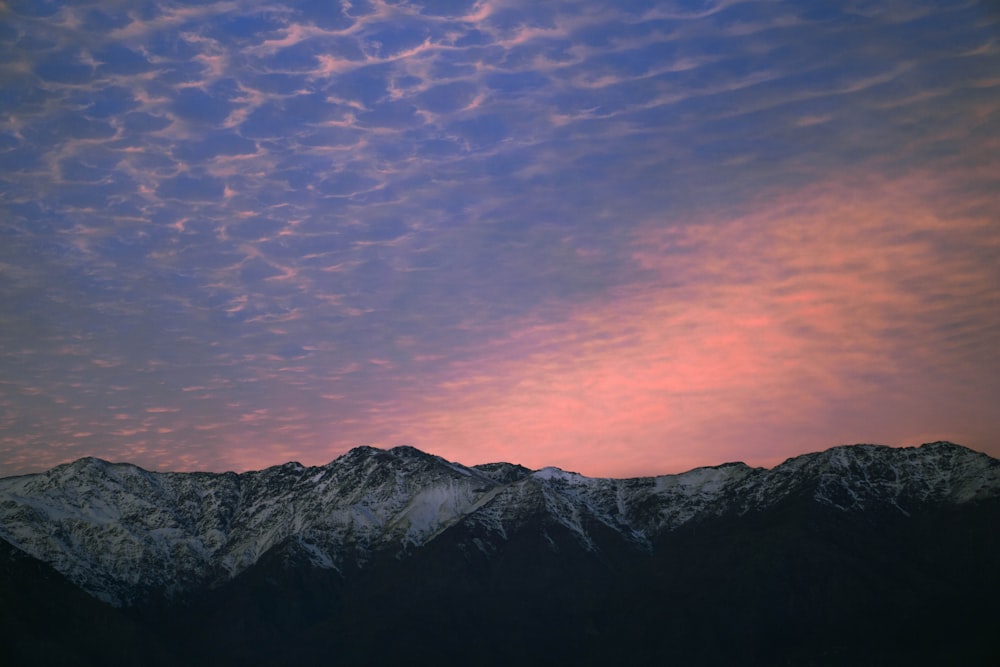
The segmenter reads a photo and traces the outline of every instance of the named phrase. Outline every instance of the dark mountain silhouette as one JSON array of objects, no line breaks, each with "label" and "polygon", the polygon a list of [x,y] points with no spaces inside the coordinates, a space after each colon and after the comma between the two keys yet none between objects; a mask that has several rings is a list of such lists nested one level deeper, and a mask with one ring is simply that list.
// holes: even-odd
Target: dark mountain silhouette
[{"label": "dark mountain silhouette", "polygon": [[0,640],[3,664],[319,665],[450,664],[809,665],[1000,665],[1000,567],[1000,461],[949,443],[932,443],[915,449],[857,445],[796,457],[770,470],[731,463],[676,475],[622,480],[588,478],[554,468],[533,471],[507,462],[467,467],[406,447],[384,450],[360,447],[321,468],[289,464],[247,474],[156,473],[87,458],[37,475],[0,479]]}]

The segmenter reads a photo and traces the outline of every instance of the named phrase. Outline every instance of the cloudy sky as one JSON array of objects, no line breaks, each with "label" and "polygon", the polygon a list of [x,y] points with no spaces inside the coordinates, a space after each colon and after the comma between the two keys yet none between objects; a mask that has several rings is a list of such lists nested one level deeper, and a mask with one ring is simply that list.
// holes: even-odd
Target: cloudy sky
[{"label": "cloudy sky", "polygon": [[666,473],[733,460],[768,466],[796,454],[859,441],[905,446],[943,438],[1000,456],[1000,26],[1000,9],[991,1],[554,0],[120,1],[0,0],[0,475],[36,471],[89,454],[160,470],[247,470],[294,460],[321,465],[356,445],[409,444],[466,464],[504,460],[607,476]]}]

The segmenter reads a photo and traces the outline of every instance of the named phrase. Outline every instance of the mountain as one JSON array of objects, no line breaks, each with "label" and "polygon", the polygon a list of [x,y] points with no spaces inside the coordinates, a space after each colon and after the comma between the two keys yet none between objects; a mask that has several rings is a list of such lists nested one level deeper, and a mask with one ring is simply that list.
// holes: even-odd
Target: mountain
[{"label": "mountain", "polygon": [[[157,473],[89,457],[39,474],[0,479],[0,589],[10,621],[0,635],[13,664],[147,664],[151,649],[161,664],[390,664],[395,662],[505,664],[550,662],[652,664],[999,664],[1000,578],[996,566],[1000,536],[1000,460],[941,441],[909,449],[859,444],[796,457],[770,470],[731,463],[675,475],[630,479],[594,479],[556,468],[533,470],[505,462],[466,467],[411,448],[358,448],[322,467],[287,464],[249,473]],[[115,650],[100,651],[101,638],[114,636]],[[46,641],[60,650],[37,653]]]}]

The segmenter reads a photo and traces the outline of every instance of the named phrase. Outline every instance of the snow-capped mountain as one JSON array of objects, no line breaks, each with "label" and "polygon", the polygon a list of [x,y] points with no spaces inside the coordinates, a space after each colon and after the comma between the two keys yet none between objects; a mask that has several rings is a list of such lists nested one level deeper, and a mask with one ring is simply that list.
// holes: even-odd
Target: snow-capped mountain
[{"label": "snow-capped mountain", "polygon": [[555,533],[570,536],[583,551],[600,552],[610,545],[650,553],[662,537],[688,524],[763,512],[795,497],[835,512],[893,511],[905,516],[928,505],[956,505],[1000,497],[1000,461],[950,443],[933,443],[912,449],[859,444],[793,458],[770,470],[735,463],[696,469],[682,474],[632,479],[594,479],[552,467],[534,471],[507,462],[466,467],[406,446],[383,450],[362,446],[319,468],[290,463],[249,473],[157,473],[88,457],[40,474],[0,479],[0,539],[49,565],[94,597],[117,606],[133,605],[154,596],[174,597],[224,584],[257,564],[266,553],[279,548],[316,568],[338,571],[362,569],[382,554],[402,559],[447,534],[486,556],[502,548],[511,535],[529,529],[552,541]]}]

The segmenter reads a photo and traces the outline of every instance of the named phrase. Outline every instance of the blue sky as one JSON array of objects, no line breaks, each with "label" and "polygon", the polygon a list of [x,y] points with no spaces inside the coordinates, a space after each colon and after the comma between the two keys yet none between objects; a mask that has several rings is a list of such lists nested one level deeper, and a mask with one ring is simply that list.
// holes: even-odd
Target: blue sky
[{"label": "blue sky", "polygon": [[798,453],[854,441],[904,445],[942,437],[1000,455],[1000,219],[1000,11],[990,2],[544,2],[117,2],[0,2],[0,475],[34,471],[89,454],[157,469],[248,469],[294,460],[320,465],[358,444],[410,444],[467,464],[503,459],[538,467],[552,463],[595,475],[650,475],[735,459],[766,466]]}]

